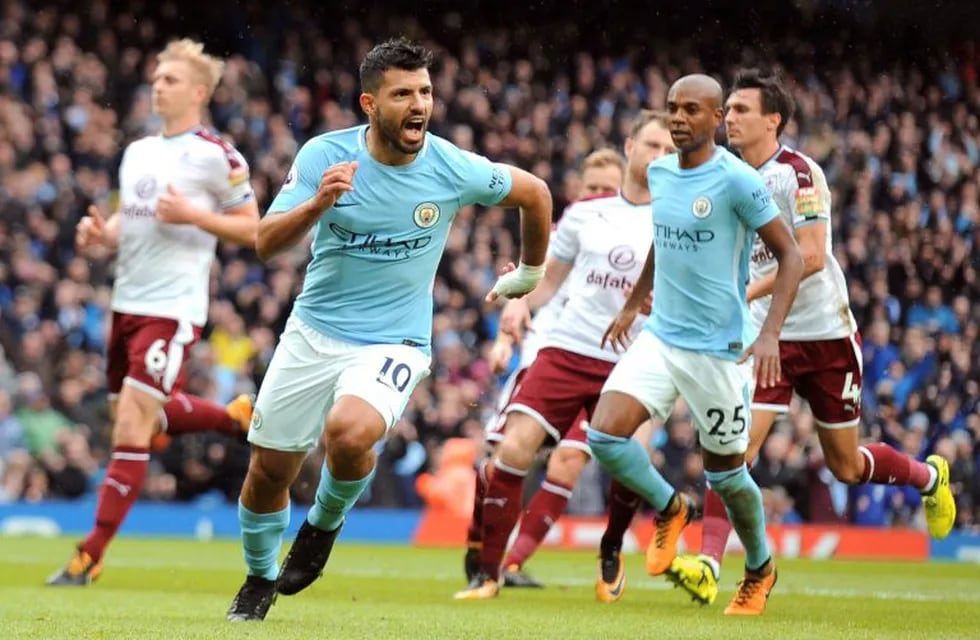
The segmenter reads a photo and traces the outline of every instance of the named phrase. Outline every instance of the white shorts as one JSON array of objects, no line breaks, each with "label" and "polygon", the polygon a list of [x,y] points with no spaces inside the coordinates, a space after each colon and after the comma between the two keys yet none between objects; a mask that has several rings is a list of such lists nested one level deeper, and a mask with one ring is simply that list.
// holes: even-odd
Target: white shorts
[{"label": "white shorts", "polygon": [[616,391],[632,396],[644,405],[651,415],[665,419],[669,417],[678,394],[685,399],[699,432],[701,447],[720,456],[744,453],[748,444],[751,419],[750,404],[753,385],[753,372],[751,362],[741,364],[707,354],[681,349],[667,345],[649,331],[643,330],[616,365],[603,388],[603,392]]},{"label": "white shorts", "polygon": [[290,316],[258,393],[248,440],[257,446],[282,451],[308,451],[317,445],[327,414],[339,397],[349,395],[363,399],[376,409],[390,429],[400,417],[415,387],[429,372],[430,357],[416,348],[398,344],[355,345],[326,336],[311,328],[295,316]]}]

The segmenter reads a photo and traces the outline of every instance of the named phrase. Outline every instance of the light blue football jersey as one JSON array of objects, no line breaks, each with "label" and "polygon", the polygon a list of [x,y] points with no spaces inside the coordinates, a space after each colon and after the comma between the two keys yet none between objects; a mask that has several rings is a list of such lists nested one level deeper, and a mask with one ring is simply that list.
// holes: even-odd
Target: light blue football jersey
[{"label": "light blue football jersey", "polygon": [[680,169],[678,154],[661,157],[648,166],[648,182],[652,198],[655,262],[653,311],[643,328],[651,331],[665,343],[680,348],[735,359],[756,339],[756,331],[750,319],[746,295],[750,257],[756,229],[776,218],[780,213],[759,173],[724,148],[718,147],[709,161],[692,169]]},{"label": "light blue football jersey", "polygon": [[354,192],[344,193],[316,224],[311,258],[302,290],[292,312],[322,334],[355,344],[405,344],[429,351],[433,314],[432,287],[452,221],[459,209],[472,204],[495,205],[510,193],[512,178],[507,167],[461,149],[442,138],[427,133],[423,148],[409,165],[387,166],[373,159],[366,146],[366,125],[319,135],[302,146],[281,189],[269,209],[269,215],[287,211],[312,198],[326,169],[339,162],[357,161],[359,165],[353,180]]}]

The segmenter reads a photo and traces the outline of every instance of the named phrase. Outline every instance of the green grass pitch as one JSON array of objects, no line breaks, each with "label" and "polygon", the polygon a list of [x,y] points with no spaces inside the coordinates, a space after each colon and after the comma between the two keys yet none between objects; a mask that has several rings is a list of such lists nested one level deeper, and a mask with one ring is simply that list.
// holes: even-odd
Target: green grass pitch
[{"label": "green grass pitch", "polygon": [[980,568],[974,565],[782,560],[779,581],[763,618],[730,620],[721,614],[741,571],[740,558],[732,557],[722,578],[722,592],[713,607],[699,607],[660,579],[645,577],[641,555],[631,555],[627,564],[628,586],[623,600],[613,605],[598,604],[593,596],[594,558],[590,553],[545,551],[533,558],[528,570],[549,585],[542,591],[505,590],[496,601],[455,602],[450,597],[462,584],[461,551],[338,543],[324,577],[308,590],[294,597],[280,597],[264,623],[228,623],[222,617],[244,576],[239,547],[234,541],[203,542],[122,538],[112,546],[104,575],[96,585],[82,589],[43,587],[44,578],[68,558],[73,539],[0,538],[0,636],[4,639],[266,639],[488,639],[497,640],[539,638],[603,640],[607,638],[708,639],[919,639],[949,640],[980,637]]}]

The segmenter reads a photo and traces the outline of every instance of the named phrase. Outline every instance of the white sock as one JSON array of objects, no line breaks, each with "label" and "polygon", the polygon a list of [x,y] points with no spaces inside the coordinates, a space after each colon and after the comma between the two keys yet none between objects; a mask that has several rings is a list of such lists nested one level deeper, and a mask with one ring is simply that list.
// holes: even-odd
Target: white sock
[{"label": "white sock", "polygon": [[705,554],[702,554],[699,558],[701,561],[708,565],[717,581],[720,576],[720,565],[716,559],[712,557]]},{"label": "white sock", "polygon": [[930,494],[935,490],[938,479],[938,472],[936,468],[931,464],[926,464],[930,475],[930,479],[926,487],[922,492],[924,494]]}]

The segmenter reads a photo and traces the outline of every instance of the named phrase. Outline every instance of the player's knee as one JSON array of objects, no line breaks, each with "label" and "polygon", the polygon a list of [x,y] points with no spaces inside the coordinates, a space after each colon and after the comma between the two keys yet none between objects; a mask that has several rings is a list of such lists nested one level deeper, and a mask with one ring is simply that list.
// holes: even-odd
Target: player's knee
[{"label": "player's knee", "polygon": [[845,484],[852,485],[861,484],[863,477],[863,463],[858,453],[856,457],[839,457],[831,455],[827,456],[826,463],[828,468],[836,479]]},{"label": "player's knee", "polygon": [[[323,443],[326,450],[333,456],[350,459],[355,458],[372,449],[375,443],[384,435],[385,427],[381,418],[371,407],[366,412],[358,407],[336,407],[329,414],[323,434]],[[369,410],[370,415],[366,415]]]},{"label": "player's knee", "polygon": [[265,490],[277,492],[288,488],[292,483],[295,475],[294,470],[283,464],[272,455],[263,455],[259,454],[253,456],[248,472],[250,484],[257,484]]},{"label": "player's knee", "polygon": [[123,404],[118,408],[113,430],[113,442],[114,446],[148,447],[157,427],[158,418],[152,414],[148,414],[135,405]]},{"label": "player's knee", "polygon": [[522,471],[529,469],[533,462],[537,451],[537,447],[533,448],[526,447],[521,440],[508,434],[497,450],[496,460],[510,468]]},{"label": "player's knee", "polygon": [[631,437],[638,427],[650,417],[643,405],[630,395],[614,391],[603,393],[589,422],[589,432],[594,431],[617,437]]},{"label": "player's knee", "polygon": [[537,453],[547,437],[547,433],[535,418],[519,412],[513,412],[508,415],[505,437],[497,448],[497,459],[510,467],[524,470],[530,468]]},{"label": "player's knee", "polygon": [[578,479],[589,458],[588,454],[581,450],[568,447],[558,447],[552,454],[549,460],[547,470],[547,477],[552,480],[560,482],[568,486],[574,485]]},{"label": "player's knee", "polygon": [[589,423],[589,431],[610,434],[609,429],[615,426],[616,419],[615,412],[609,405],[600,402],[595,411]]},{"label": "player's knee", "polygon": [[326,450],[332,458],[350,459],[358,457],[371,450],[377,438],[373,431],[362,426],[355,425],[343,430],[339,429],[324,433],[323,443]]}]

